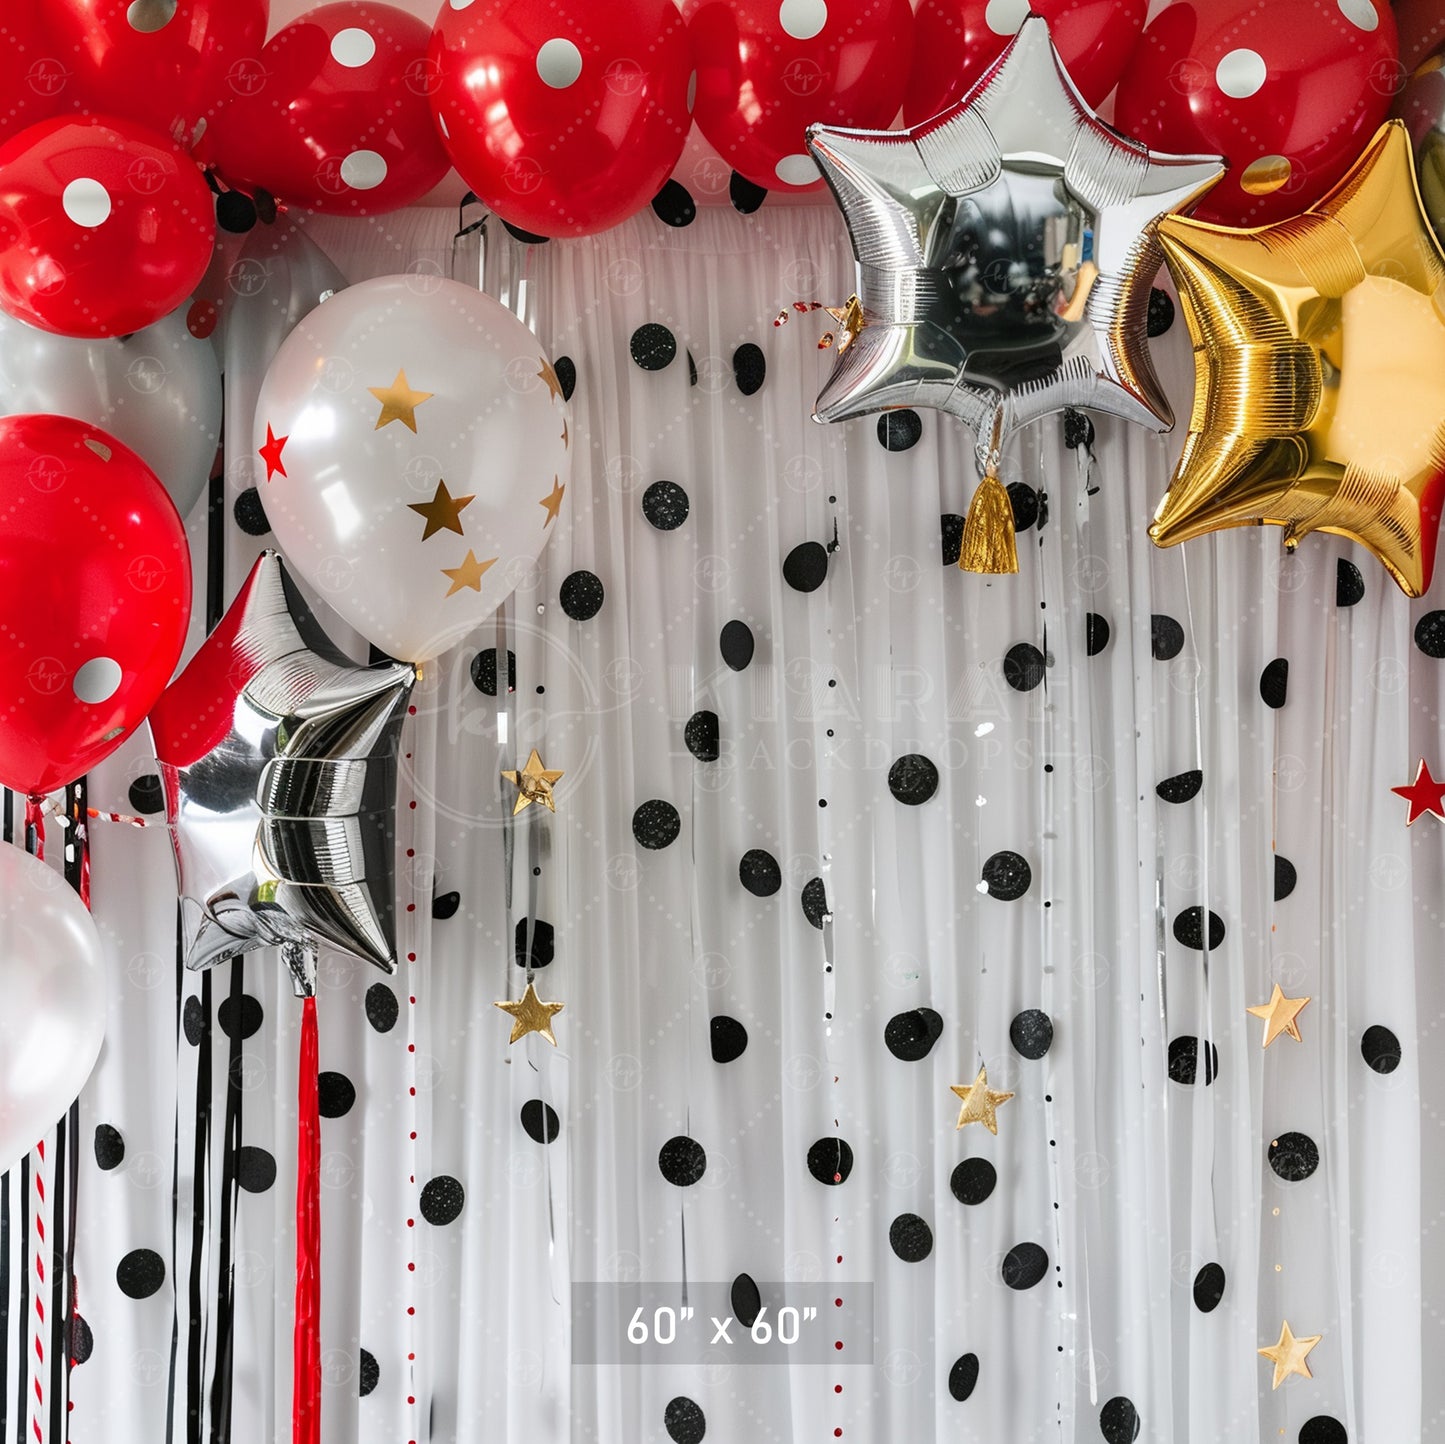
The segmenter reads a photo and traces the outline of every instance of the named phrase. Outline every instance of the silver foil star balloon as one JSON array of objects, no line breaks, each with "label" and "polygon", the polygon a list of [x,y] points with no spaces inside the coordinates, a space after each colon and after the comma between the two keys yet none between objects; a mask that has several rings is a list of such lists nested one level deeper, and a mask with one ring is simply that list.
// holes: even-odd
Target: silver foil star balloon
[{"label": "silver foil star balloon", "polygon": [[313,992],[316,946],[324,942],[366,959],[388,972],[395,971],[393,851],[397,745],[416,671],[400,662],[361,668],[342,655],[324,634],[274,552],[263,552],[222,621],[156,706],[150,717],[176,857],[189,968],[205,968],[252,949],[279,945],[299,995]]},{"label": "silver foil star balloon", "polygon": [[976,431],[980,468],[998,460],[989,443],[1040,417],[1067,407],[1088,407],[1163,431],[1172,426],[1172,413],[1148,357],[1147,316],[1150,283],[1162,259],[1151,226],[1161,215],[1188,205],[1217,181],[1225,167],[1219,158],[1160,156],[1104,125],[1077,93],[1039,16],[1028,18],[1011,46],[962,102],[922,125],[898,133],[811,127],[807,142],[843,213],[853,245],[864,324],[838,361],[816,404],[815,419],[828,423],[895,406],[925,406],[954,414]]}]

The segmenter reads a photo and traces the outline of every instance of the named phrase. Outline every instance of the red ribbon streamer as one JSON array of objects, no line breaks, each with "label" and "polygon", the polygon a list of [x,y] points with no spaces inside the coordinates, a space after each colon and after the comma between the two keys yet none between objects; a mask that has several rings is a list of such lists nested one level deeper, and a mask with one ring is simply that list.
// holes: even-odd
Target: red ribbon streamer
[{"label": "red ribbon streamer", "polygon": [[26,848],[38,859],[43,860],[45,855],[45,825],[44,798],[28,797],[25,803],[24,821]]},{"label": "red ribbon streamer", "polygon": [[299,1054],[297,1155],[296,1239],[293,1388],[293,1444],[320,1444],[321,1382],[320,1343],[320,1215],[319,1182],[320,1139],[318,1097],[318,1041],[315,997],[304,998]]}]

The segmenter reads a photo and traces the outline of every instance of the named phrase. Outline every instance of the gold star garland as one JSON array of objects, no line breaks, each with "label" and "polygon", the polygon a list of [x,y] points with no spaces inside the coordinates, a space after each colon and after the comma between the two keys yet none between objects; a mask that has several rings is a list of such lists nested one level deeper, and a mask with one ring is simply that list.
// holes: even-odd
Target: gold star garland
[{"label": "gold star garland", "polygon": [[545,769],[537,749],[533,748],[525,766],[521,771],[506,770],[501,773],[502,778],[517,787],[518,793],[512,815],[516,816],[534,803],[546,806],[549,812],[556,813],[555,802],[552,789],[554,784],[565,775],[563,771]]},{"label": "gold star garland", "polygon": [[1014,1093],[994,1090],[988,1087],[986,1066],[981,1066],[976,1078],[971,1085],[952,1085],[950,1090],[962,1101],[956,1126],[956,1132],[969,1124],[980,1123],[997,1137],[998,1131],[996,1109],[1014,1097]]},{"label": "gold star garland", "polygon": [[500,1000],[493,1003],[495,1007],[512,1017],[513,1021],[509,1044],[514,1044],[529,1033],[537,1033],[555,1048],[557,1044],[551,1025],[551,1018],[565,1007],[564,1003],[543,1001],[538,996],[530,979],[521,999],[516,1001]]},{"label": "gold star garland", "polygon": [[1275,1345],[1258,1348],[1257,1353],[1273,1363],[1272,1389],[1277,1390],[1288,1376],[1297,1375],[1308,1379],[1313,1377],[1305,1359],[1315,1346],[1321,1342],[1322,1335],[1299,1337],[1294,1336],[1287,1321],[1283,1321],[1279,1339]]}]

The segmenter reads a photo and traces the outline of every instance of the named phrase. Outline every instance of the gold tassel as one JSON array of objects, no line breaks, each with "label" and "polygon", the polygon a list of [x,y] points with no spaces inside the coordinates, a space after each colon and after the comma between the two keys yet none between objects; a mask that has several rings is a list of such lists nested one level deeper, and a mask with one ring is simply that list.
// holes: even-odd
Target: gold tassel
[{"label": "gold tassel", "polygon": [[1001,407],[994,412],[991,441],[984,474],[974,494],[964,526],[958,569],[974,573],[995,575],[1018,574],[1019,568],[1012,503],[998,473],[1002,444],[1003,412]]},{"label": "gold tassel", "polygon": [[994,469],[989,469],[977,487],[970,506],[964,529],[959,564],[961,570],[983,574],[1018,574],[1019,566],[1012,505],[1006,489]]}]

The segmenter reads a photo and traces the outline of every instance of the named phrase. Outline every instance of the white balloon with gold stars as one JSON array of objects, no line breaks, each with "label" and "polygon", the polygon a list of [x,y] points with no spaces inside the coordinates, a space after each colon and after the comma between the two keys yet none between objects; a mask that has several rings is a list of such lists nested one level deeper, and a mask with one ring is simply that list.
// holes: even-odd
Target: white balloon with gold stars
[{"label": "white balloon with gold stars", "polygon": [[566,402],[553,366],[530,331],[493,298],[461,284],[425,275],[380,277],[334,294],[302,321],[279,350],[263,383],[254,420],[256,449],[263,460],[262,504],[286,557],[343,619],[378,647],[401,661],[422,662],[459,643],[533,573],[538,556],[558,521],[568,484],[571,440]]}]

